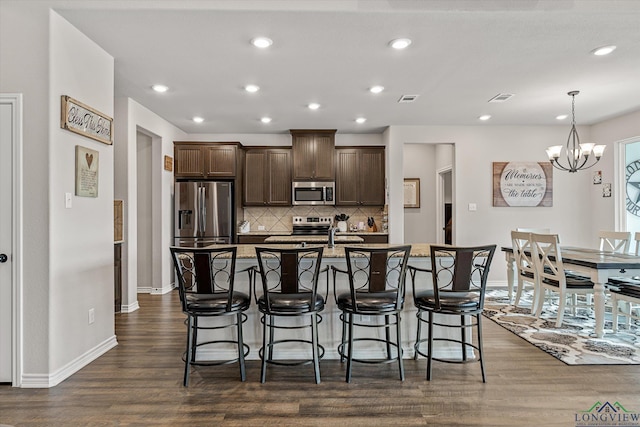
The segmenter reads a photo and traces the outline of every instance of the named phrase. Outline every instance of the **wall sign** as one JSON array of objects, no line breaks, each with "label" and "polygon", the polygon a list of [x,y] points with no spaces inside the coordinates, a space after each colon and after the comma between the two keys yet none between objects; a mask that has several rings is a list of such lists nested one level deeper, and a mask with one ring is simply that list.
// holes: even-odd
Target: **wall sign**
[{"label": "wall sign", "polygon": [[404,208],[420,208],[420,178],[405,178],[404,181],[403,195],[404,199]]},{"label": "wall sign", "polygon": [[63,128],[82,135],[110,145],[112,144],[113,119],[82,103],[64,94],[61,98],[61,128]]},{"label": "wall sign", "polygon": [[500,207],[552,207],[552,201],[553,188],[552,184],[553,170],[550,163],[527,162],[493,162],[493,206]]}]

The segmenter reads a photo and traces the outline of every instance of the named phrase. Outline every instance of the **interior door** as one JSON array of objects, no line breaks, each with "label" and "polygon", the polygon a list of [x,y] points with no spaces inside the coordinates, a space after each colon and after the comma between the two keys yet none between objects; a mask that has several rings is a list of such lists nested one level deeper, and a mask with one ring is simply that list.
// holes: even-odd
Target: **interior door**
[{"label": "interior door", "polygon": [[11,383],[12,377],[12,322],[13,304],[12,292],[13,288],[12,277],[12,248],[13,244],[12,233],[12,225],[13,221],[12,214],[13,209],[12,204],[12,153],[14,121],[14,104],[0,102],[0,383]]}]

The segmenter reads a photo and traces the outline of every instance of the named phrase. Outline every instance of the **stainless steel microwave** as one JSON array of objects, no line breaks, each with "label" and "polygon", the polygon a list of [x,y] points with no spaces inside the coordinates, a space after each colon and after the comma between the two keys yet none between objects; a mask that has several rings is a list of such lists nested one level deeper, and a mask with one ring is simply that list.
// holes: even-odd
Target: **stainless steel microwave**
[{"label": "stainless steel microwave", "polygon": [[292,185],[292,205],[335,205],[335,182],[309,182],[295,181]]}]

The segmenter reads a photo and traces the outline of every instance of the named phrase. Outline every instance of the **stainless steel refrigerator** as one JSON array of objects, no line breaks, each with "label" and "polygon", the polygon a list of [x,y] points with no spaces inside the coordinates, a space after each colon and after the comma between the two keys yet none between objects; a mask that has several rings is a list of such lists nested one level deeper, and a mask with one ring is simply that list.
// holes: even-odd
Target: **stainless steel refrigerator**
[{"label": "stainless steel refrigerator", "polygon": [[175,183],[174,203],[175,207],[175,230],[174,234],[176,246],[202,247],[214,244],[226,244],[233,243],[234,218],[233,199],[233,183],[216,181],[184,181]]}]

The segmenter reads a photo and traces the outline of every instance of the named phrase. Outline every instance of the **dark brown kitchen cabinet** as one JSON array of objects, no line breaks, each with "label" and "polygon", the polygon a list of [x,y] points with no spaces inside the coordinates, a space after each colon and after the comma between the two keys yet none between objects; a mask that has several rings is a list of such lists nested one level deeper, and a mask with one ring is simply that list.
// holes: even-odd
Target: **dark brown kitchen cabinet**
[{"label": "dark brown kitchen cabinet", "polygon": [[335,134],[336,130],[291,130],[292,140],[293,162],[293,180],[322,181],[335,181]]},{"label": "dark brown kitchen cabinet", "polygon": [[385,154],[384,147],[337,147],[336,152],[336,205],[364,205],[383,206],[385,201]]},{"label": "dark brown kitchen cabinet", "polygon": [[174,161],[175,167],[174,176],[177,178],[231,178],[235,177],[237,173],[238,155],[238,143],[204,143],[182,142],[174,142]]},{"label": "dark brown kitchen cabinet", "polygon": [[243,202],[245,206],[282,205],[291,206],[291,148],[261,148],[259,149],[246,149],[245,154],[244,183]]}]

